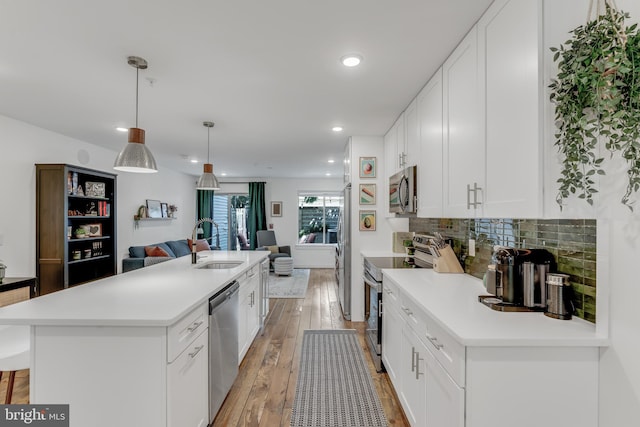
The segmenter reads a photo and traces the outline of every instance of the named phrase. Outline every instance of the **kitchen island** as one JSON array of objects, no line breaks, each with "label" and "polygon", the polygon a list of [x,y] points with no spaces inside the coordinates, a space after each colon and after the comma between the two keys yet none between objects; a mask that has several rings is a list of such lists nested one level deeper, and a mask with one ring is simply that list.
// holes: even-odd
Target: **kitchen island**
[{"label": "kitchen island", "polygon": [[[0,324],[31,325],[30,403],[43,404],[70,404],[70,425],[75,427],[148,426],[202,427],[208,424],[207,396],[208,368],[207,360],[208,348],[208,299],[235,279],[242,283],[267,255],[267,251],[249,251],[235,252],[212,251],[200,253],[199,265],[192,265],[189,257],[183,257],[47,295],[0,309]],[[237,267],[223,269],[195,268],[207,263],[240,260]]]},{"label": "kitchen island", "polygon": [[527,426],[598,426],[598,371],[600,348],[608,345],[607,337],[597,332],[595,325],[578,318],[566,321],[549,318],[542,313],[503,312],[495,311],[479,302],[478,296],[487,294],[480,280],[466,274],[441,274],[429,269],[384,269],[383,274],[383,309],[382,356],[385,366],[411,425],[444,427]]}]

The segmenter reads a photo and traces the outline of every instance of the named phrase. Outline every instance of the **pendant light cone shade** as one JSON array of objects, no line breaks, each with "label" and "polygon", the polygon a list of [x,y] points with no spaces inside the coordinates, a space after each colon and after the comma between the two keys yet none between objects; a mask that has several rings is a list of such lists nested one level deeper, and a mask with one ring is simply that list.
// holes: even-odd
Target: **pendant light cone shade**
[{"label": "pendant light cone shade", "polygon": [[209,159],[210,137],[210,129],[214,126],[214,122],[203,122],[203,125],[209,129],[207,130],[208,136],[208,147],[207,162],[203,166],[203,174],[199,178],[196,186],[198,190],[219,190],[220,188],[219,183],[217,178],[213,172],[213,166]]},{"label": "pendant light cone shade", "polygon": [[145,133],[144,129],[138,128],[138,94],[139,70],[148,68],[148,62],[141,57],[130,56],[127,63],[136,69],[136,127],[130,128],[128,142],[118,155],[114,164],[114,169],[120,171],[138,173],[157,173],[157,168],[155,160],[151,152],[145,144]]}]

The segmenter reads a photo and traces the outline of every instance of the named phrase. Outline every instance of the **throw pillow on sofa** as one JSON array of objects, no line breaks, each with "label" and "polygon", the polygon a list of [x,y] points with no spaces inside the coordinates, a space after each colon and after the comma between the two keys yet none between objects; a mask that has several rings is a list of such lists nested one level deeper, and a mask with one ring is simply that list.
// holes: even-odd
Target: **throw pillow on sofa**
[{"label": "throw pillow on sofa", "polygon": [[147,257],[170,257],[170,256],[165,250],[158,246],[147,246],[143,249],[145,249],[145,253]]},{"label": "throw pillow on sofa", "polygon": [[[210,246],[206,240],[204,239],[199,239],[197,240],[196,241],[196,252],[202,251],[206,251],[211,250]],[[192,247],[192,241],[191,239],[187,239],[188,244],[191,249]]]},{"label": "throw pillow on sofa", "polygon": [[266,246],[266,247],[272,254],[276,254],[279,253],[279,247],[277,245],[274,245],[270,246]]}]

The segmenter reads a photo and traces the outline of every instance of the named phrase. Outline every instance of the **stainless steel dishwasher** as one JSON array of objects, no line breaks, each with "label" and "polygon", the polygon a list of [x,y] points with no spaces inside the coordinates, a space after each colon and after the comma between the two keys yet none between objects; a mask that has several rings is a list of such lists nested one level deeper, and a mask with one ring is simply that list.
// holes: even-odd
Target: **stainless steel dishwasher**
[{"label": "stainless steel dishwasher", "polygon": [[238,320],[239,302],[238,297],[239,283],[234,281],[210,298],[209,303],[209,418],[211,424],[238,374]]}]

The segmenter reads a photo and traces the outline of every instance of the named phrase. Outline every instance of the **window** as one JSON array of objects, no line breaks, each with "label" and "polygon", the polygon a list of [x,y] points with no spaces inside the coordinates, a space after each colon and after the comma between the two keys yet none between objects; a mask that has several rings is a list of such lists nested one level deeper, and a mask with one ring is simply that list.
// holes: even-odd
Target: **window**
[{"label": "window", "polygon": [[342,197],[339,193],[305,193],[301,192],[298,196],[299,216],[298,221],[299,239],[298,244],[310,244],[337,243],[337,229],[343,202]]},{"label": "window", "polygon": [[213,234],[211,243],[213,247],[218,243],[221,250],[236,250],[238,246],[242,249],[248,249],[248,238],[247,221],[249,209],[249,200],[247,194],[221,194],[215,193],[213,200],[213,218],[219,227],[219,236],[215,236],[215,229],[211,230]]}]

